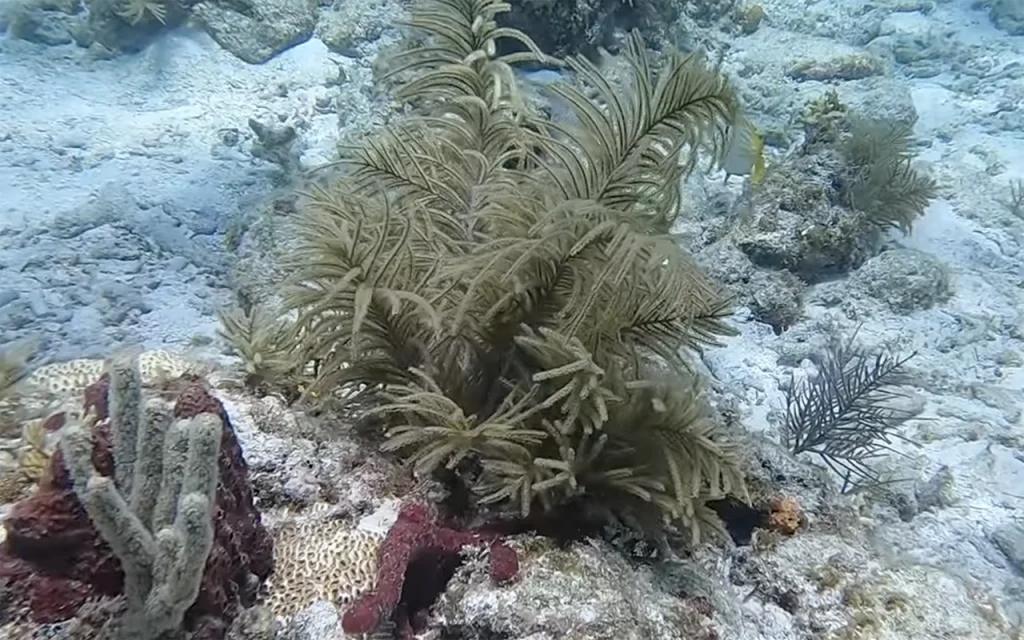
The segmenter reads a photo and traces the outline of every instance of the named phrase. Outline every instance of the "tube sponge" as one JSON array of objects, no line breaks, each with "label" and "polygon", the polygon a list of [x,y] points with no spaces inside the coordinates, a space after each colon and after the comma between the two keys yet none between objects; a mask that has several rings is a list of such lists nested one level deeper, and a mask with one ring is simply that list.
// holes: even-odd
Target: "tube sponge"
[{"label": "tube sponge", "polygon": [[205,565],[214,541],[213,507],[217,483],[222,424],[220,416],[208,413],[172,422],[172,416],[154,404],[142,407],[141,378],[137,358],[118,358],[107,364],[111,374],[110,397],[110,420],[114,445],[114,478],[99,474],[92,463],[91,424],[79,421],[65,425],[60,445],[80,500],[96,528],[120,560],[124,572],[128,611],[121,629],[123,638],[151,640],[180,627],[185,613],[198,596]]}]

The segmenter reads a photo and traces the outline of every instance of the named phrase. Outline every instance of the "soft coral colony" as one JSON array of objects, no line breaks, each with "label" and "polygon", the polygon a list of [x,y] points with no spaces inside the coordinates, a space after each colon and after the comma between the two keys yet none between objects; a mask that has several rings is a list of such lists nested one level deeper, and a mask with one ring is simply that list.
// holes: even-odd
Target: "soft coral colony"
[{"label": "soft coral colony", "polygon": [[[426,44],[399,53],[390,75],[403,81],[397,96],[415,105],[415,114],[387,128],[340,161],[339,177],[312,187],[297,227],[300,239],[282,296],[296,316],[303,362],[317,361],[318,375],[311,389],[322,397],[343,390],[353,391],[367,418],[383,418],[385,450],[399,452],[418,476],[439,475],[470,490],[477,504],[515,510],[522,517],[578,505],[631,524],[656,537],[667,527],[686,531],[694,541],[722,524],[706,501],[745,492],[737,445],[722,435],[703,397],[701,381],[686,361],[691,353],[727,333],[728,304],[669,232],[679,210],[681,179],[693,168],[701,151],[720,161],[739,108],[728,82],[698,55],[651,60],[636,36],[626,43],[632,82],[618,90],[586,59],[555,61],[545,57],[522,32],[496,26],[495,17],[509,6],[487,0],[436,0],[420,4],[410,23],[428,36]],[[526,61],[568,65],[578,83],[554,88],[576,115],[570,122],[554,122],[529,109],[517,90],[511,64]],[[365,632],[380,616],[364,616],[365,601],[350,610],[346,625]],[[519,41],[522,51],[501,56],[496,43],[501,37]]]},{"label": "soft coral colony", "polygon": [[[728,332],[729,305],[670,232],[679,211],[681,182],[702,155],[721,162],[739,107],[729,83],[698,54],[651,60],[637,36],[627,40],[628,84],[616,88],[586,59],[554,60],[543,55],[523,33],[495,24],[508,5],[490,0],[424,0],[414,12],[410,25],[427,35],[426,43],[398,53],[390,76],[401,81],[397,96],[413,106],[413,115],[396,121],[339,160],[337,175],[308,188],[281,294],[289,313],[274,321],[273,352],[264,354],[280,377],[315,366],[309,397],[345,397],[368,424],[382,425],[382,449],[397,453],[418,477],[432,476],[466,492],[475,510],[529,518],[573,508],[599,519],[615,518],[660,541],[666,532],[684,532],[693,542],[723,526],[708,501],[745,494],[739,447],[718,426],[689,357]],[[81,600],[97,593],[113,595],[132,583],[141,589],[127,602],[135,624],[158,634],[177,624],[218,637],[271,569],[269,539],[258,521],[244,464],[225,412],[200,386],[190,385],[171,414],[140,404],[138,375],[130,362],[114,361],[111,375],[90,390],[93,405],[111,408],[76,426],[53,461],[48,488],[23,506],[5,546],[6,577],[31,576],[41,599],[60,591]],[[407,631],[422,610],[401,611],[402,583],[410,563],[425,553],[456,554],[464,546],[489,545],[491,576],[501,583],[516,575],[519,559],[495,534],[449,529],[433,504],[406,503],[379,553],[375,586],[345,611],[344,628],[361,634],[393,621]],[[12,548],[12,540],[34,542],[40,500],[58,500],[59,515],[91,543],[78,551],[78,572],[42,581],[35,547]],[[529,107],[518,92],[512,64],[530,62],[569,67],[575,82],[553,88],[575,116],[555,123]],[[168,483],[140,482],[143,463],[161,469]],[[254,549],[242,550],[229,530],[244,531]],[[502,38],[520,43],[517,53],[498,53]],[[189,553],[208,552],[205,567]],[[181,494],[176,512],[167,500]]]},{"label": "soft coral colony", "polygon": [[[323,399],[339,393],[362,409],[362,418],[382,426],[382,449],[399,453],[418,477],[438,477],[469,492],[476,506],[527,517],[578,507],[596,519],[616,518],[657,539],[674,529],[696,540],[722,525],[707,501],[745,492],[737,445],[722,434],[702,394],[702,381],[686,359],[727,332],[728,304],[669,232],[679,211],[681,182],[703,153],[720,162],[739,110],[731,87],[700,55],[651,60],[636,36],[626,43],[632,82],[617,89],[586,59],[553,60],[543,55],[524,34],[494,22],[509,6],[487,0],[437,0],[419,4],[410,23],[428,38],[396,56],[389,76],[401,81],[397,97],[414,106],[414,114],[391,125],[339,160],[337,176],[311,187],[296,227],[298,236],[281,296],[295,319],[299,363],[316,362],[317,376],[307,391]],[[492,578],[509,579],[518,565],[514,553],[491,536],[448,530],[415,504],[404,510],[381,550],[375,589],[349,607],[342,624],[348,632],[369,632],[388,619],[409,630],[414,620],[398,603],[402,573],[414,555],[430,552],[453,553],[470,542],[491,542]],[[527,61],[568,66],[578,83],[554,88],[576,115],[570,122],[554,122],[529,108],[518,92],[512,65]],[[499,55],[498,39],[518,41],[521,52]]]},{"label": "soft coral colony", "polygon": [[[295,315],[303,362],[316,361],[319,373],[310,390],[322,396],[348,389],[385,428],[383,448],[403,455],[418,476],[436,473],[469,489],[477,504],[514,508],[521,516],[582,504],[656,534],[666,525],[688,532],[694,540],[722,525],[706,501],[745,492],[737,445],[722,434],[703,397],[701,380],[686,358],[727,332],[728,304],[669,232],[679,211],[681,181],[703,153],[719,161],[739,111],[732,87],[699,54],[651,60],[638,37],[628,39],[625,55],[631,70],[628,86],[616,88],[586,59],[553,60],[543,55],[523,33],[496,25],[495,16],[510,7],[490,0],[431,0],[418,5],[410,24],[427,35],[426,44],[398,53],[390,76],[402,80],[397,96],[414,105],[415,114],[392,125],[339,161],[339,176],[311,188],[297,227],[300,240],[281,296]],[[575,116],[556,123],[529,108],[518,92],[511,65],[526,61],[567,66],[577,82],[553,88]],[[522,51],[499,55],[498,39],[517,40]]]}]

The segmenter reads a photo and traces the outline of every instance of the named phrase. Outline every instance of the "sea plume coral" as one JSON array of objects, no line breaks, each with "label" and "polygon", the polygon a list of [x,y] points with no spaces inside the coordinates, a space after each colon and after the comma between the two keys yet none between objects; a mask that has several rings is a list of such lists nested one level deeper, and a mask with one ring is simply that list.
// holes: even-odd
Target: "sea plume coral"
[{"label": "sea plume coral", "polygon": [[[286,266],[290,274],[281,294],[287,309],[296,313],[303,360],[318,362],[318,377],[311,390],[322,398],[342,388],[378,406],[365,414],[385,418],[385,448],[401,452],[421,475],[445,468],[481,500],[528,514],[583,499],[644,522],[671,521],[697,538],[718,524],[705,500],[744,492],[739,450],[715,423],[689,358],[728,333],[729,304],[668,232],[679,212],[680,181],[695,165],[699,153],[720,157],[737,110],[733,89],[699,54],[652,60],[635,34],[625,47],[631,81],[623,91],[586,60],[551,61],[520,32],[498,27],[494,17],[510,7],[491,0],[427,0],[417,5],[410,24],[428,36],[428,44],[399,53],[392,74],[413,77],[399,88],[399,98],[415,103],[419,110],[351,150],[337,164],[338,175],[309,187],[296,227],[300,239]],[[575,124],[554,123],[531,111],[519,95],[511,65],[529,59],[568,66],[580,84],[555,89],[575,113]],[[527,50],[502,56],[495,42],[503,37],[517,39]]]},{"label": "sea plume coral", "polygon": [[270,307],[254,305],[248,308],[234,307],[223,310],[219,315],[221,326],[218,334],[242,360],[245,386],[258,391],[265,392],[273,388],[287,391],[300,385],[301,364],[293,355],[296,339],[292,333],[294,326],[278,317]]},{"label": "sea plume coral", "polygon": [[903,367],[915,354],[901,356],[883,352],[872,355],[854,345],[855,334],[846,341],[834,338],[821,358],[820,370],[815,378],[798,382],[792,378],[786,396],[786,420],[783,432],[785,442],[794,454],[813,451],[842,479],[842,491],[880,483],[879,476],[869,463],[874,459],[893,450],[891,445],[897,440],[908,441],[897,432],[897,427],[912,414],[890,402],[900,395],[892,389],[904,381]]},{"label": "sea plume coral", "polygon": [[150,17],[165,25],[168,9],[167,5],[160,0],[124,0],[116,12],[116,14],[134,26],[142,23]]},{"label": "sea plume coral", "polygon": [[936,194],[936,184],[930,177],[914,168],[912,148],[913,141],[911,128],[908,124],[853,118],[850,122],[850,136],[840,148],[846,167],[840,179],[840,196],[847,205],[865,214],[865,223],[870,227],[883,231],[893,228],[909,233],[914,221],[922,214]]}]

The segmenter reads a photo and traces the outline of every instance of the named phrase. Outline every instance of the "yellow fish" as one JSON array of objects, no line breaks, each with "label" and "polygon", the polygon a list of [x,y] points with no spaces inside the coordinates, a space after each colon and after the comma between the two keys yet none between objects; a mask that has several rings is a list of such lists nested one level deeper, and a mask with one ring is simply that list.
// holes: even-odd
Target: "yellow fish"
[{"label": "yellow fish", "polygon": [[719,167],[726,172],[726,182],[731,175],[750,176],[753,184],[758,184],[763,179],[765,172],[764,147],[764,139],[753,124],[741,114],[731,129],[728,147]]},{"label": "yellow fish", "polygon": [[25,478],[34,482],[38,481],[45,473],[52,451],[48,448],[46,440],[46,428],[43,420],[36,420],[25,424],[22,430],[22,439],[24,443],[17,452],[18,469]]}]

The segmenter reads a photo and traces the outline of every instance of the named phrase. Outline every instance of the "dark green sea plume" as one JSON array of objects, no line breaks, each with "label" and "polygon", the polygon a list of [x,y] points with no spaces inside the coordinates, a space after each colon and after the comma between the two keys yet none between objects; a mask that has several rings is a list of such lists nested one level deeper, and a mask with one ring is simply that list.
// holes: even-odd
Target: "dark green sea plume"
[{"label": "dark green sea plume", "polygon": [[873,355],[854,345],[855,335],[845,342],[835,337],[821,357],[817,376],[799,383],[793,378],[787,391],[787,414],[783,433],[786,444],[794,454],[813,451],[842,479],[843,492],[877,485],[882,481],[870,462],[880,456],[894,451],[892,445],[898,441],[910,442],[899,434],[898,427],[912,415],[892,402],[901,396],[894,388],[905,382],[904,366],[915,354],[899,356],[882,351]]}]

